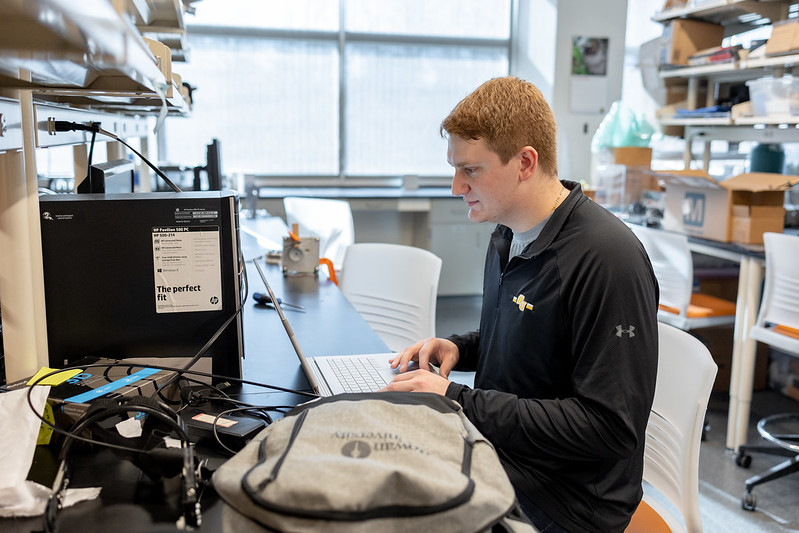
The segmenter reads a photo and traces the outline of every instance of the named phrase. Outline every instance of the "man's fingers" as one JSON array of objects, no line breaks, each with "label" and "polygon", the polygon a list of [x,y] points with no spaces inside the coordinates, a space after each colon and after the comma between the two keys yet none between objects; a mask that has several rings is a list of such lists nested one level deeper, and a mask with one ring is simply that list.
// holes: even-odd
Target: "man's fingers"
[{"label": "man's fingers", "polygon": [[442,362],[438,370],[439,375],[445,378],[448,378],[450,372],[454,366],[452,362],[448,360],[444,360],[446,361]]},{"label": "man's fingers", "polygon": [[404,349],[397,354],[394,358],[390,360],[391,366],[393,368],[399,368],[400,372],[404,372],[412,359],[416,351],[413,346]]}]

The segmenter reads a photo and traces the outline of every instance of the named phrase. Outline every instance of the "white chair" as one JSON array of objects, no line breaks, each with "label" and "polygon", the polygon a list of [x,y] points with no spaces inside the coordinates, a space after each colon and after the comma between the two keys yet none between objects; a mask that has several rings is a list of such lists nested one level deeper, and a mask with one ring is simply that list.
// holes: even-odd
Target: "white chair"
[{"label": "white chair", "polygon": [[287,223],[290,229],[294,223],[298,224],[300,236],[315,236],[320,238],[320,256],[331,260],[336,271],[341,271],[346,250],[354,241],[354,227],[351,209],[349,202],[342,200],[300,197],[284,197],[283,202]]},{"label": "white chair", "polygon": [[688,333],[666,324],[659,323],[659,359],[654,400],[646,432],[646,442],[644,456],[644,481],[666,498],[681,514],[682,521],[670,513],[647,488],[643,499],[626,530],[627,533],[656,533],[661,531],[701,533],[702,527],[698,496],[698,463],[703,423],[709,398],[718,368],[706,347],[697,339]]},{"label": "white chair", "polygon": [[711,295],[693,292],[693,263],[686,235],[634,225],[630,227],[644,247],[650,259],[660,290],[658,320],[686,331],[693,329],[734,324],[736,308],[735,303]]},{"label": "white chair", "polygon": [[349,246],[345,256],[339,286],[346,297],[392,351],[398,351],[421,339],[435,336],[436,299],[442,260],[431,252],[418,248],[395,244],[373,243],[360,243]]},{"label": "white chair", "polygon": [[[793,356],[799,357],[799,266],[799,236],[777,233],[764,233],[765,255],[765,277],[764,292],[757,320],[749,333],[752,338]],[[756,498],[751,491],[755,486],[799,471],[799,413],[773,415],[760,420],[757,427],[760,436],[776,445],[740,445],[735,462],[740,466],[749,467],[751,463],[749,452],[762,452],[787,457],[786,461],[775,466],[763,474],[751,477],[746,481],[742,504],[743,509],[753,511],[756,507]]]}]

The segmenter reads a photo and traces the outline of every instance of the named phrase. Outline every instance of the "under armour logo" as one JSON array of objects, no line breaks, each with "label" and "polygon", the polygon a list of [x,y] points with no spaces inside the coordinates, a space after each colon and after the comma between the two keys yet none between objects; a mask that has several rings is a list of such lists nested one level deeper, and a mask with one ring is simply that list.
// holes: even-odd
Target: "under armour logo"
[{"label": "under armour logo", "polygon": [[621,337],[625,334],[626,334],[631,338],[635,336],[634,332],[635,328],[634,326],[629,326],[629,328],[625,329],[620,325],[616,325],[616,335],[617,337]]},{"label": "under armour logo", "polygon": [[520,311],[529,310],[533,310],[533,305],[527,302],[524,295],[522,293],[517,297],[513,297],[512,302],[518,305]]}]

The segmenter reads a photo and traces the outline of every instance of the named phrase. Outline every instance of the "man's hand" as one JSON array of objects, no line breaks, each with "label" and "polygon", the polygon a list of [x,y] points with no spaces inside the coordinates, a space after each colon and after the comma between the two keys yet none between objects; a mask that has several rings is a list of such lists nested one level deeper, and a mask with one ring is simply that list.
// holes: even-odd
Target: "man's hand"
[{"label": "man's hand", "polygon": [[392,368],[398,368],[401,373],[407,372],[410,361],[418,361],[419,369],[427,371],[429,363],[435,364],[439,366],[439,373],[441,377],[446,378],[459,359],[459,352],[457,347],[452,341],[445,339],[433,337],[420,341],[404,349],[400,352],[390,362]]},{"label": "man's hand", "polygon": [[447,379],[439,375],[428,370],[423,370],[419,369],[399,374],[382,390],[389,391],[420,392],[430,392],[439,394],[444,396],[450,383]]}]

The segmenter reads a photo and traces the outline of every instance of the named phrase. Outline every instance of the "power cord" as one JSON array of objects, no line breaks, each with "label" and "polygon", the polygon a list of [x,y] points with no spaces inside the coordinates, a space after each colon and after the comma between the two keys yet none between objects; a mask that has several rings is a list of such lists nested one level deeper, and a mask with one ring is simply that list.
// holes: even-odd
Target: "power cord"
[{"label": "power cord", "polygon": [[[100,133],[116,141],[121,143],[134,153],[159,176],[163,179],[168,186],[175,192],[182,192],[182,190],[176,185],[158,168],[140,153],[127,143],[116,135],[101,128],[99,122],[91,122],[87,124],[68,121],[50,120],[48,123],[48,131],[55,132],[82,131],[87,131],[92,133],[92,148],[94,143],[94,137],[96,133]],[[91,155],[88,163],[91,164]]]},{"label": "power cord", "polygon": [[[54,375],[67,370],[86,370],[90,368],[105,368],[109,366],[145,368],[177,372],[196,376],[200,378],[226,380],[298,395],[316,399],[319,395],[305,391],[287,388],[253,381],[194,370],[158,365],[119,362],[112,365],[101,363],[67,367],[43,374],[31,382],[26,395],[28,406],[37,418],[46,426],[52,429],[55,433],[82,442],[99,445],[125,452],[134,452],[138,450],[114,444],[95,440],[58,427],[52,422],[44,418],[35,408],[31,395],[34,386]],[[289,406],[275,406],[275,410],[282,409]],[[241,401],[240,405],[245,404]]]}]

